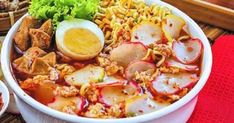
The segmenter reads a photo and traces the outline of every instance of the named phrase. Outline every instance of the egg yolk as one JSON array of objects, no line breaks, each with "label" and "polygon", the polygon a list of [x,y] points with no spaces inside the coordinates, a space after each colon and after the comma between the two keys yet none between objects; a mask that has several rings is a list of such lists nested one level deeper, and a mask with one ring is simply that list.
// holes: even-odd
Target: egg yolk
[{"label": "egg yolk", "polygon": [[99,38],[94,33],[87,29],[79,28],[72,28],[74,29],[69,29],[69,30],[65,32],[64,39],[64,43],[67,48],[71,51],[75,53],[83,55],[94,54],[98,52],[100,52],[101,48],[101,43]]}]

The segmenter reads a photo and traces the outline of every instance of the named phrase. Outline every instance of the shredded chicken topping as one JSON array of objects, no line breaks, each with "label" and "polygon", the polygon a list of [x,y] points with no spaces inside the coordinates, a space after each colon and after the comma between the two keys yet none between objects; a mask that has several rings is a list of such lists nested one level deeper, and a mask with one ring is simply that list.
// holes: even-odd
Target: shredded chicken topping
[{"label": "shredded chicken topping", "polygon": [[76,109],[76,103],[72,101],[70,101],[67,105],[63,106],[63,107],[61,111],[69,114],[76,115],[75,111]]},{"label": "shredded chicken topping", "polygon": [[158,53],[167,57],[170,57],[172,55],[172,51],[171,47],[167,46],[169,45],[163,44],[151,44],[149,47],[153,50],[156,55]]},{"label": "shredded chicken topping", "polygon": [[118,118],[122,116],[124,112],[122,108],[123,108],[123,105],[119,104],[115,104],[117,105],[114,105],[107,109],[107,113],[109,117],[114,118]]},{"label": "shredded chicken topping", "polygon": [[74,97],[78,95],[79,93],[79,91],[76,87],[72,86],[66,87],[68,86],[61,86],[63,87],[58,86],[55,91],[56,94],[61,96],[64,97]]},{"label": "shredded chicken topping", "polygon": [[85,96],[89,101],[94,102],[98,101],[99,90],[95,88],[91,87],[92,88],[88,88],[85,94]]},{"label": "shredded chicken topping", "polygon": [[149,82],[153,80],[154,80],[158,73],[158,71],[155,72],[151,70],[149,70],[147,71],[140,72],[136,71],[135,74],[135,80],[139,82]]},{"label": "shredded chicken topping", "polygon": [[119,72],[122,74],[124,73],[124,68],[121,66],[117,65],[117,62],[113,62],[111,61],[107,58],[103,57],[97,57],[97,61],[99,65],[105,68],[107,75],[113,75]]},{"label": "shredded chicken topping", "polygon": [[95,104],[89,105],[87,113],[86,111],[84,115],[87,117],[94,118],[98,118],[105,117],[107,115],[105,109],[104,105],[100,104],[101,103],[97,103]]},{"label": "shredded chicken topping", "polygon": [[173,74],[181,72],[180,71],[180,69],[179,68],[169,67],[163,66],[159,68],[159,71],[163,73],[172,73]]},{"label": "shredded chicken topping", "polygon": [[73,66],[66,64],[57,64],[56,63],[55,68],[60,71],[60,76],[63,76],[68,75],[72,73],[76,70]]},{"label": "shredded chicken topping", "polygon": [[92,105],[91,104],[88,108],[88,111],[84,113],[86,114],[83,114],[87,117],[96,118],[120,118],[123,114],[124,110],[123,112],[123,106],[122,104],[118,104],[114,105],[109,108],[106,108],[103,104],[97,103]]}]

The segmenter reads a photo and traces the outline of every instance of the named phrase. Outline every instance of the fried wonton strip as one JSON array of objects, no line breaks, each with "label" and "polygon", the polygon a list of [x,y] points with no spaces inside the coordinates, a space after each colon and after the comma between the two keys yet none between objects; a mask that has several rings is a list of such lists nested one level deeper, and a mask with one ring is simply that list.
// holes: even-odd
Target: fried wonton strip
[{"label": "fried wonton strip", "polygon": [[34,47],[38,47],[42,49],[48,49],[50,47],[51,41],[51,36],[49,35],[45,32],[39,29],[30,29],[29,34],[31,38],[32,46]]},{"label": "fried wonton strip", "polygon": [[45,32],[50,36],[52,36],[53,32],[53,29],[52,20],[50,19],[45,22],[43,24],[39,29]]},{"label": "fried wonton strip", "polygon": [[54,66],[56,63],[56,54],[53,52],[50,53],[42,57],[41,59],[47,63],[51,66]]},{"label": "fried wonton strip", "polygon": [[30,40],[29,33],[29,29],[35,27],[37,25],[38,21],[34,19],[30,16],[26,16],[23,20],[17,32],[16,33],[15,37],[14,35],[14,40],[15,44],[19,49],[23,51],[27,50],[30,46]]}]

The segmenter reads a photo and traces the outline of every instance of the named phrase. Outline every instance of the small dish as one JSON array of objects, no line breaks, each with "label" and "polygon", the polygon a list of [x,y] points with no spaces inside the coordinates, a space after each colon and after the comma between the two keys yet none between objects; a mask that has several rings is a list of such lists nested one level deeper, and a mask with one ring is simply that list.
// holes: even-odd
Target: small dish
[{"label": "small dish", "polygon": [[0,93],[2,93],[2,96],[3,106],[0,110],[0,118],[1,116],[6,110],[9,104],[9,100],[10,100],[9,96],[9,92],[5,84],[1,81],[0,82]]}]

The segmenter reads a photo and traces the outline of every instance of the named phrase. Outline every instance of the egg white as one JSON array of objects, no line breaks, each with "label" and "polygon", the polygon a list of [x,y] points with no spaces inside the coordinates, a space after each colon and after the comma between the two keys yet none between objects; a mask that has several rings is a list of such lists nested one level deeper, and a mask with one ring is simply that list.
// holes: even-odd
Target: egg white
[{"label": "egg white", "polygon": [[[56,36],[56,43],[58,50],[65,54],[66,55],[74,59],[79,60],[86,60],[90,59],[94,57],[98,54],[100,53],[104,46],[105,38],[104,40],[104,35],[101,29],[94,23],[88,20],[78,19],[75,19],[71,20],[67,20],[63,21],[59,24],[57,28],[55,38]],[[75,53],[68,49],[64,44],[64,37],[66,32],[71,29],[75,29],[73,28],[79,28],[86,29],[92,32],[98,37],[101,44],[102,49],[101,47],[100,51],[95,54],[84,55]]]}]

